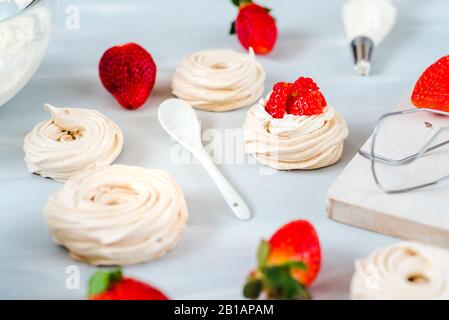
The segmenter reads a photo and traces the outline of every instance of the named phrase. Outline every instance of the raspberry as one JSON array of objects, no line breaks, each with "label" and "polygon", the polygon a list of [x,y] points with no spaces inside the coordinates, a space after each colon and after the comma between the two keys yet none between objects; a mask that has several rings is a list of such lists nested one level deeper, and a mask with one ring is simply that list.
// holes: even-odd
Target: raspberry
[{"label": "raspberry", "polygon": [[265,109],[272,117],[281,119],[284,117],[285,113],[300,116],[310,116],[323,113],[324,108],[328,105],[317,84],[310,78],[300,77],[293,83],[281,82],[274,85],[273,91],[266,105]]},{"label": "raspberry", "polygon": [[301,93],[313,91],[317,91],[320,89],[319,88],[315,82],[310,78],[300,77],[294,83],[294,87],[296,92],[301,92]]},{"label": "raspberry", "polygon": [[292,95],[290,97],[287,102],[287,114],[293,114],[299,116],[310,116],[322,113],[324,108],[327,104],[326,100],[320,91],[316,83],[310,78],[300,77],[294,82]]},{"label": "raspberry", "polygon": [[282,119],[286,111],[287,104],[287,100],[291,94],[292,86],[290,83],[284,82],[279,82],[274,85],[272,93],[269,99],[266,104],[265,109],[270,115],[274,118]]},{"label": "raspberry", "polygon": [[303,93],[294,97],[293,96],[288,100],[287,107],[287,113],[299,116],[310,116],[319,114],[323,113],[324,107],[322,102],[323,98],[322,94],[318,91],[311,91],[313,92]]}]

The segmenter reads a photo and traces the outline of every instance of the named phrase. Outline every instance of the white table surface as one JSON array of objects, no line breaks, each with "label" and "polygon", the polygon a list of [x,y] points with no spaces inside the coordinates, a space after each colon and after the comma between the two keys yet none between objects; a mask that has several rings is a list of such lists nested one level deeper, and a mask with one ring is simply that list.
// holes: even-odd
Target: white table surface
[{"label": "white table surface", "polygon": [[[164,1],[74,0],[59,1],[55,12],[56,28],[48,53],[38,72],[21,93],[0,109],[0,298],[63,299],[84,299],[87,279],[96,268],[70,260],[66,251],[53,243],[44,223],[42,209],[49,195],[60,187],[59,183],[29,174],[24,164],[22,146],[24,137],[38,122],[48,117],[41,107],[47,102],[60,106],[96,108],[115,120],[123,130],[125,141],[124,149],[116,163],[164,169],[171,173],[183,188],[188,202],[190,215],[188,227],[177,247],[162,259],[126,268],[127,274],[155,284],[175,299],[242,299],[241,288],[247,274],[255,265],[255,252],[260,239],[269,236],[278,226],[295,219],[309,219],[316,227],[321,239],[324,258],[321,273],[311,289],[316,299],[347,299],[355,259],[367,255],[377,247],[392,243],[398,240],[336,223],[327,219],[325,209],[327,191],[337,176],[369,135],[377,118],[383,113],[390,111],[411,86],[425,67],[448,52],[449,23],[447,19],[449,4],[448,0],[398,0],[399,12],[398,24],[388,39],[375,51],[373,73],[370,78],[360,78],[353,73],[350,52],[342,30],[340,15],[341,1],[322,0],[308,1],[263,1],[271,6],[279,24],[280,34],[274,53],[260,59],[267,72],[266,92],[277,81],[292,80],[301,75],[311,76],[319,83],[327,99],[347,120],[350,132],[341,162],[332,167],[312,172],[284,172],[266,176],[260,174],[260,166],[252,163],[219,165],[222,171],[242,194],[254,212],[254,218],[248,222],[240,222],[234,218],[204,170],[197,164],[174,164],[169,160],[173,144],[159,125],[156,116],[157,106],[170,95],[170,82],[176,65],[184,55],[201,49],[228,48],[242,51],[238,41],[226,33],[236,11],[227,0]],[[151,52],[158,66],[158,80],[152,96],[143,108],[132,112],[122,109],[102,87],[97,74],[97,65],[102,54],[109,46],[130,41],[138,42]],[[241,127],[247,108],[237,111],[219,114],[198,112],[204,129],[235,129]],[[81,29],[68,31],[65,26],[65,10],[68,4],[78,5],[81,11]],[[71,265],[80,266],[81,288],[73,291],[66,288],[66,268]]]}]

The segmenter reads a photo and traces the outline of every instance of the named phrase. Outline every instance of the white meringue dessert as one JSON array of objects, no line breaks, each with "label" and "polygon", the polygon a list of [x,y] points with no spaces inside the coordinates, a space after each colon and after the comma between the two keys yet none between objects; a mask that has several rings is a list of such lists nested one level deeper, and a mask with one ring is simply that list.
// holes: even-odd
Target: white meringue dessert
[{"label": "white meringue dessert", "polygon": [[449,299],[449,251],[444,249],[439,248],[414,242],[403,242],[379,249],[366,258],[356,261],[356,269],[351,284],[351,299],[386,300],[442,299],[446,300]]},{"label": "white meringue dessert", "polygon": [[248,111],[243,127],[246,152],[251,155],[260,163],[277,170],[308,170],[322,168],[335,164],[342,156],[344,140],[348,137],[348,129],[344,119],[332,106],[328,105],[323,109],[323,113],[309,116],[299,116],[292,114],[285,114],[283,118],[274,118],[265,110],[265,106],[270,96],[271,92],[266,99],[262,99]]},{"label": "white meringue dessert", "polygon": [[185,57],[177,69],[173,79],[172,86],[173,94],[177,97],[184,100],[195,108],[204,110],[217,112],[233,110],[251,105],[261,97],[263,93],[266,75],[264,70],[261,65],[256,59],[254,52],[250,47],[249,54],[243,54],[230,50],[222,49],[203,51],[195,53]]},{"label": "white meringue dessert", "polygon": [[40,123],[25,137],[24,145],[25,159],[28,170],[33,173],[62,182],[77,174],[86,170],[110,165],[120,154],[123,144],[123,136],[119,127],[111,120],[96,110],[68,108],[59,108],[46,104],[44,109],[51,114],[51,119]]},{"label": "white meringue dessert", "polygon": [[187,222],[188,215],[186,202],[182,191],[170,175],[163,171],[146,169],[139,167],[120,165],[110,166],[87,171],[70,178],[59,191],[51,195],[44,209],[45,218],[55,242],[67,248],[73,258],[94,265],[130,265],[159,258],[163,256],[176,245]]}]

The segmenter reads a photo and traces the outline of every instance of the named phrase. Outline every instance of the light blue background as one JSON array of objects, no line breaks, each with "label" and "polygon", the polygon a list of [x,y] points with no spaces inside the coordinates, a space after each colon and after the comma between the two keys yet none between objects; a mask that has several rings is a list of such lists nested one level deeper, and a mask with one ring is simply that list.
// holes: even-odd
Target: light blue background
[{"label": "light blue background", "polygon": [[[170,96],[170,84],[176,65],[184,55],[201,49],[228,48],[243,51],[237,40],[226,33],[236,12],[228,0],[160,1],[74,1],[59,1],[55,8],[56,28],[48,54],[37,74],[18,96],[0,109],[0,298],[44,298],[81,299],[85,297],[86,283],[94,268],[71,260],[65,250],[53,244],[43,219],[42,209],[49,195],[60,187],[58,183],[29,174],[24,164],[22,146],[24,137],[38,122],[47,118],[42,106],[47,102],[60,106],[96,108],[116,121],[124,132],[125,146],[117,163],[165,169],[173,175],[185,191],[190,213],[189,226],[176,249],[160,260],[126,268],[127,274],[155,284],[176,299],[240,299],[242,285],[247,274],[255,265],[255,251],[260,239],[268,236],[279,226],[293,219],[304,218],[314,223],[321,237],[324,259],[320,276],[311,289],[316,299],[349,298],[349,285],[355,259],[367,255],[376,248],[398,240],[332,222],[325,217],[326,191],[369,135],[377,118],[382,114],[391,110],[408,91],[421,73],[429,64],[449,52],[449,2],[445,0],[408,0],[396,1],[399,7],[399,23],[390,36],[375,52],[372,77],[360,78],[353,73],[350,52],[342,30],[340,15],[341,1],[322,0],[308,1],[263,1],[273,9],[281,33],[274,53],[260,59],[268,74],[266,93],[276,81],[292,80],[301,75],[311,76],[319,83],[327,99],[347,120],[351,132],[341,162],[331,168],[310,172],[285,172],[272,176],[260,176],[258,165],[225,165],[219,167],[246,199],[256,216],[249,222],[236,221],[204,170],[198,165],[173,165],[168,158],[173,145],[159,125],[156,116],[157,105]],[[102,87],[98,79],[97,66],[102,53],[110,46],[129,41],[138,42],[151,52],[158,66],[158,78],[155,90],[146,106],[134,112],[121,109]],[[241,128],[247,109],[219,114],[197,112],[204,128]],[[67,30],[64,25],[66,7],[70,4],[78,5],[81,11],[81,30]],[[73,263],[81,269],[81,290],[67,290],[65,286],[65,268]]]}]

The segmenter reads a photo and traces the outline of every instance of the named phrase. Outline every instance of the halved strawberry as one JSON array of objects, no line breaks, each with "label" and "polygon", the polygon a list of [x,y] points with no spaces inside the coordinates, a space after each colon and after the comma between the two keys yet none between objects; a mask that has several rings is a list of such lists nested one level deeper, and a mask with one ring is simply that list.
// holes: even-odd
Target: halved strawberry
[{"label": "halved strawberry", "polygon": [[413,104],[418,108],[428,108],[442,111],[449,112],[449,55],[443,57],[426,69],[415,85],[411,99]]}]

